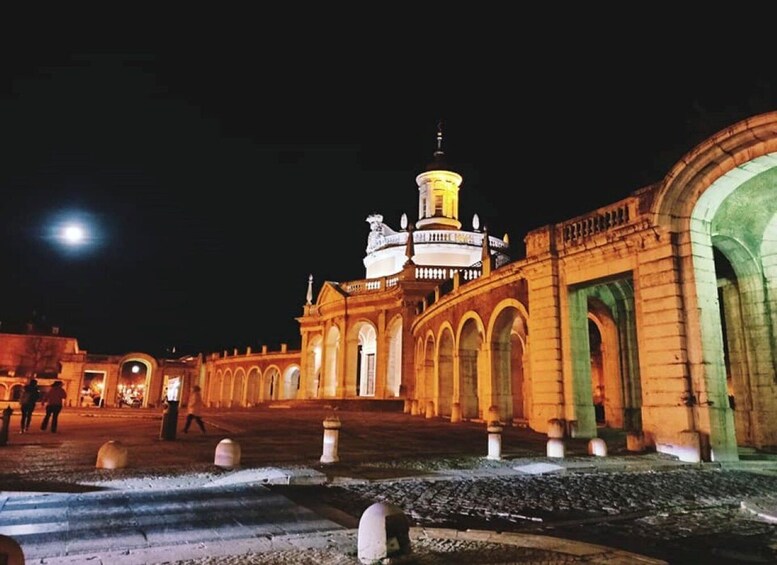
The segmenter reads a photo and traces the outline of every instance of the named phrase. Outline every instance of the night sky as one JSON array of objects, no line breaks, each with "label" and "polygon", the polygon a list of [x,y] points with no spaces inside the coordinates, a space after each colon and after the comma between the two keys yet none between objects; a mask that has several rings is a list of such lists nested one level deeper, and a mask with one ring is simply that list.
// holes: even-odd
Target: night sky
[{"label": "night sky", "polygon": [[[713,56],[701,56],[701,49],[725,31],[664,26],[644,34],[620,27],[606,36],[573,28],[573,18],[539,38],[526,21],[517,29],[499,18],[447,20],[433,29],[410,20],[405,27],[319,26],[314,14],[290,33],[268,38],[273,21],[246,23],[234,14],[232,29],[221,25],[219,35],[192,26],[122,35],[103,25],[100,38],[48,29],[13,39],[0,57],[0,266],[0,332],[29,320],[57,326],[91,353],[119,354],[134,350],[177,355],[246,348],[299,348],[298,318],[302,313],[310,273],[316,293],[323,282],[363,279],[369,213],[379,213],[395,229],[404,211],[412,222],[418,213],[415,177],[432,158],[438,122],[442,122],[445,156],[464,179],[460,194],[460,219],[468,230],[475,212],[492,235],[508,234],[518,255],[528,230],[588,212],[658,180],[697,142],[745,117],[777,108],[775,67],[768,51],[753,45],[715,49]],[[70,249],[54,235],[69,220],[81,221],[89,230],[88,245]]]}]

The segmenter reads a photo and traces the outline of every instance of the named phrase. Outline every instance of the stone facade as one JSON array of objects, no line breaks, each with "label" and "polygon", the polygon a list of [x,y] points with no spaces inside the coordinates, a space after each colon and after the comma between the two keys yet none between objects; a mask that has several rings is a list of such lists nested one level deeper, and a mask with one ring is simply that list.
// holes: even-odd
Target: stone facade
[{"label": "stone facade", "polygon": [[503,421],[547,432],[549,421],[564,420],[569,434],[594,438],[600,425],[627,429],[659,451],[680,455],[691,446],[706,460],[738,460],[738,445],[761,447],[777,445],[777,398],[775,364],[775,291],[777,184],[777,113],[769,113],[736,124],[694,148],[659,182],[640,189],[621,201],[576,218],[534,230],[525,236],[526,257],[495,269],[485,260],[480,276],[462,282],[460,273],[430,289],[407,268],[395,280],[328,283],[300,319],[302,338],[301,377],[335,372],[336,388],[315,391],[323,397],[363,395],[355,386],[357,368],[366,366],[357,343],[361,334],[365,345],[373,331],[377,345],[367,378],[375,379],[376,388],[364,396],[391,397],[398,390],[386,383],[400,382],[399,392],[421,406],[433,406],[437,417],[486,420],[495,409]]},{"label": "stone facade", "polygon": [[[484,233],[482,262],[469,266],[414,263],[412,228],[393,233],[394,240],[406,242],[406,261],[400,271],[376,278],[341,283],[324,281],[314,302],[310,288],[300,318],[301,350],[213,355],[172,364],[137,354],[105,359],[104,366],[72,345],[63,355],[60,377],[69,379],[69,387],[82,387],[84,371],[99,370],[106,373],[106,387],[118,386],[122,365],[137,359],[149,370],[147,405],[162,393],[166,376],[179,372],[187,383],[200,383],[211,408],[250,407],[263,402],[321,399],[406,399],[428,417],[492,421],[527,426],[543,433],[560,422],[570,436],[595,438],[601,426],[623,428],[657,451],[680,455],[692,448],[705,460],[738,460],[738,446],[764,447],[777,445],[777,167],[777,113],[767,113],[733,125],[691,150],[659,181],[592,213],[536,229],[525,235],[525,257],[505,263],[503,248],[498,262]],[[0,375],[0,398],[13,400],[19,377]]]}]

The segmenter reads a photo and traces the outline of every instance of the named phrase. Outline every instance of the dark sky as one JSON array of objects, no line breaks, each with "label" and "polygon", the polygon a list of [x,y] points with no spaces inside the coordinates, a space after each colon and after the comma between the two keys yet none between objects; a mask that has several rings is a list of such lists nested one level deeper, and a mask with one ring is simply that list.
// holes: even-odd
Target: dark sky
[{"label": "dark sky", "polygon": [[[107,25],[98,39],[61,27],[8,39],[0,59],[0,318],[3,331],[32,317],[57,325],[92,354],[143,350],[159,355],[174,346],[179,354],[299,344],[297,316],[301,316],[310,273],[317,291],[324,280],[344,281],[363,278],[368,214],[378,212],[396,229],[403,211],[414,221],[417,214],[416,176],[433,155],[437,124],[442,119],[446,156],[464,179],[460,195],[460,218],[468,229],[475,211],[493,236],[507,233],[518,250],[528,230],[590,211],[660,179],[683,154],[707,136],[744,117],[777,108],[775,65],[757,45],[716,47],[709,40],[725,32],[666,25],[642,34],[631,28],[585,33],[568,21],[541,36],[526,21],[517,29],[494,15],[488,27],[478,18],[373,30],[361,26],[319,27],[311,14],[304,27],[293,26],[294,32],[268,37],[275,23],[267,19],[214,32],[194,27],[117,34]],[[88,247],[68,251],[52,236],[54,228],[71,217],[85,222],[93,234]]]}]

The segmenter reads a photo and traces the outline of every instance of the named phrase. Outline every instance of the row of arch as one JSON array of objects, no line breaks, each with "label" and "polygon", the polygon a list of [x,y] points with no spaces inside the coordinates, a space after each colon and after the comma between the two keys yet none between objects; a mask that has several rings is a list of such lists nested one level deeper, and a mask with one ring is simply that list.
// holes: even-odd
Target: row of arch
[{"label": "row of arch", "polygon": [[280,400],[292,400],[300,397],[300,370],[298,364],[289,365],[282,371],[279,366],[271,365],[263,370],[255,366],[247,369],[239,366],[231,368],[227,362],[226,366],[216,366],[208,379],[204,392],[204,400],[209,406],[221,408],[230,408],[251,407],[263,403]]}]

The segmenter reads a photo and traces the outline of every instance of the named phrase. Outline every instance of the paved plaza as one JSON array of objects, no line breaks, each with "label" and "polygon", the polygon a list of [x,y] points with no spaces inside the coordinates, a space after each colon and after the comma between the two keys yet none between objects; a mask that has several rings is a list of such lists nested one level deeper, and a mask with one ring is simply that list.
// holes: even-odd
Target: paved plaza
[{"label": "paved plaza", "polygon": [[[396,412],[338,410],[333,407],[281,407],[205,412],[206,435],[197,430],[181,433],[183,418],[179,419],[176,438],[160,439],[163,411],[152,409],[64,409],[57,434],[39,430],[41,411],[35,414],[31,434],[18,434],[18,412],[12,414],[7,444],[0,446],[0,534],[16,537],[32,563],[166,563],[193,564],[282,563],[356,564],[356,530],[362,512],[377,501],[399,506],[410,521],[416,563],[633,563],[643,558],[644,563],[777,563],[777,461],[767,454],[744,451],[736,464],[684,463],[659,453],[628,453],[622,433],[600,430],[608,449],[607,457],[589,456],[585,439],[566,440],[564,458],[546,457],[546,436],[518,427],[503,428],[500,460],[488,459],[488,437],[484,422],[457,422]],[[100,470],[94,465],[99,448],[112,439],[127,448],[127,467]],[[325,418],[340,420],[336,463],[321,464]],[[239,464],[228,469],[214,464],[214,453],[224,438],[240,446]],[[40,518],[40,505],[49,507]]]}]

